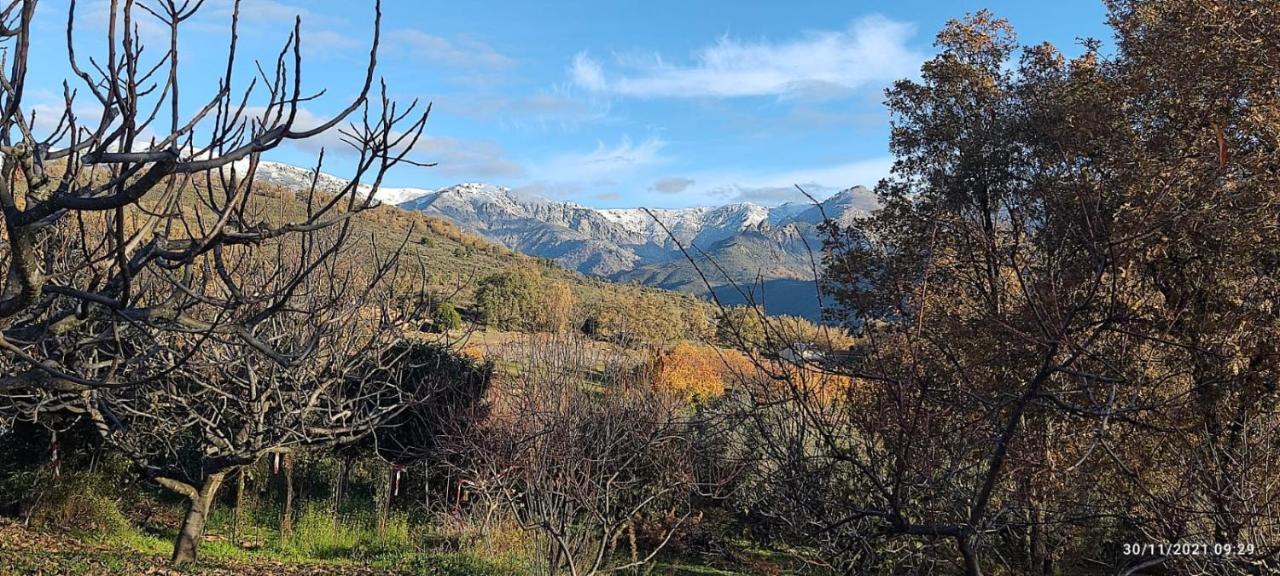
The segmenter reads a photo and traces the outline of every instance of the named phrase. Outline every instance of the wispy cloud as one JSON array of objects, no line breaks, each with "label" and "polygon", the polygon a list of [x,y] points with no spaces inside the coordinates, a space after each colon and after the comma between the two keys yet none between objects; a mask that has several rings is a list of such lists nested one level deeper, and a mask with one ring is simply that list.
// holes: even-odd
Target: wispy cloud
[{"label": "wispy cloud", "polygon": [[515,95],[506,93],[481,95],[470,93],[447,94],[435,100],[437,109],[450,114],[459,114],[488,121],[498,122],[501,127],[573,130],[585,125],[601,123],[608,119],[611,107],[608,98],[588,97],[554,90],[537,92],[526,95]]},{"label": "wispy cloud", "polygon": [[847,92],[875,82],[892,80],[912,73],[923,58],[922,54],[908,47],[907,42],[914,33],[914,25],[871,15],[853,22],[844,30],[811,32],[797,39],[780,42],[762,41],[750,42],[724,37],[697,52],[691,62],[681,64],[669,62],[656,54],[646,58],[614,58],[615,69],[606,69],[605,64],[584,52],[577,54],[568,69],[573,83],[585,90],[622,96],[649,98],[776,96],[805,95],[823,97]]},{"label": "wispy cloud", "polygon": [[415,155],[427,162],[434,162],[438,164],[433,169],[446,176],[464,178],[511,178],[524,176],[525,170],[522,165],[510,159],[504,149],[494,141],[443,137],[425,137],[418,142],[414,150]]},{"label": "wispy cloud", "polygon": [[367,57],[367,48],[360,50],[364,45],[362,41],[340,32],[332,30],[320,29],[316,30],[304,30],[302,34],[302,49],[305,56],[319,56],[323,57],[340,56],[350,56],[354,54],[361,58]]},{"label": "wispy cloud", "polygon": [[623,137],[617,145],[607,145],[603,142],[598,142],[595,148],[589,152],[566,153],[555,156],[540,166],[538,173],[550,180],[585,182],[596,182],[621,176],[632,175],[643,169],[664,163],[667,159],[661,154],[667,143],[658,137],[652,137],[635,144],[629,137]]},{"label": "wispy cloud", "polygon": [[[761,172],[753,171],[712,173],[697,175],[699,181],[708,183],[699,190],[720,201],[749,202],[769,205],[790,201],[805,201],[806,197],[797,190],[796,185],[815,197],[822,198],[842,190],[861,185],[871,188],[890,173],[892,158],[882,157],[837,164],[794,169],[776,172]],[[874,198],[867,197],[866,209],[874,206]]]},{"label": "wispy cloud", "polygon": [[[296,18],[302,18],[304,22],[323,21],[324,24],[339,24],[342,20],[331,15],[310,10],[305,6],[305,2],[297,4],[275,0],[256,0],[252,2],[243,2],[240,6],[242,16],[253,16],[244,20],[250,23],[266,23],[275,24],[291,22]],[[229,18],[234,8],[235,0],[213,0],[206,3],[207,12],[220,18]]]},{"label": "wispy cloud", "polygon": [[478,67],[488,69],[502,69],[514,65],[514,60],[481,40],[470,37],[456,37],[451,39],[426,33],[418,30],[403,29],[390,32],[389,39],[395,44],[407,48],[412,56],[451,66],[467,68]]},{"label": "wispy cloud", "polygon": [[[431,135],[423,135],[416,143],[409,157],[417,162],[437,164],[429,170],[449,177],[464,179],[509,178],[521,178],[527,172],[520,163],[512,159],[504,148],[496,142],[488,139],[478,139]],[[330,154],[350,156],[355,152],[340,124],[311,138],[287,141],[287,145],[302,152],[317,153],[323,148]],[[299,130],[307,130],[318,126],[329,119],[302,107],[298,111],[294,127]],[[265,109],[253,106],[246,111],[251,117],[261,118]]]},{"label": "wispy cloud", "polygon": [[641,191],[622,184],[648,179],[652,170],[671,161],[663,152],[668,143],[655,136],[636,142],[624,135],[615,145],[599,141],[592,150],[562,152],[538,159],[526,159],[527,180],[515,188],[523,192],[542,197],[590,203],[599,202],[615,202],[623,198],[626,193]]},{"label": "wispy cloud", "polygon": [[[748,187],[738,188],[736,193],[728,199],[733,202],[747,202],[765,205],[776,205],[788,202],[809,203],[810,199],[797,191],[793,185],[789,187]],[[871,211],[878,207],[878,200],[868,187],[855,191],[853,198],[853,206],[866,211]],[[847,190],[853,186],[838,188],[823,187],[821,191],[815,190],[811,187],[806,190],[812,197],[821,200],[826,198],[842,190]]]}]

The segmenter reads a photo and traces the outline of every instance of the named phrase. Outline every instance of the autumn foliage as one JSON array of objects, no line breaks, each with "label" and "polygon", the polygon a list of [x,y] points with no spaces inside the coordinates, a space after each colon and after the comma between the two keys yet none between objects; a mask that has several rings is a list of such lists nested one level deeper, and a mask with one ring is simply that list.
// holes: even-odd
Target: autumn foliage
[{"label": "autumn foliage", "polygon": [[804,389],[805,393],[825,402],[845,401],[851,392],[852,377],[829,373],[809,363],[795,363],[775,358],[771,359],[760,356],[754,358],[735,350],[682,342],[669,350],[655,353],[652,358],[653,378],[659,388],[679,393],[693,400],[704,400],[716,398],[724,394],[727,388],[749,381],[775,387],[795,385]]},{"label": "autumn foliage", "polygon": [[717,397],[724,393],[726,380],[733,374],[731,364],[740,364],[747,368],[750,362],[737,351],[724,350],[682,342],[669,351],[655,354],[653,362],[656,383],[660,388],[680,393],[692,399]]}]

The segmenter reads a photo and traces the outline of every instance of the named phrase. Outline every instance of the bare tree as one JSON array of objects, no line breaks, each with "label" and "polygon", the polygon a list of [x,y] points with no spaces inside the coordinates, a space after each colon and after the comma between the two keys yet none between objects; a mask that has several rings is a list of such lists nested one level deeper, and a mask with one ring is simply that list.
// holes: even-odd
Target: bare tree
[{"label": "bare tree", "polygon": [[[288,353],[274,348],[259,334],[273,317],[287,312],[293,296],[306,286],[309,277],[347,246],[352,216],[376,206],[376,191],[388,169],[403,161],[422,133],[428,115],[414,104],[401,108],[383,97],[372,102],[381,13],[377,2],[368,65],[358,95],[335,116],[313,126],[301,125],[302,106],[322,95],[302,93],[301,23],[297,21],[270,69],[259,66],[257,78],[236,76],[240,4],[233,3],[225,71],[214,82],[213,96],[190,115],[182,115],[191,105],[179,99],[179,29],[202,9],[203,1],[110,2],[104,59],[81,60],[75,41],[76,1],[68,9],[66,41],[73,78],[64,84],[63,113],[45,134],[36,134],[36,110],[25,102],[37,0],[13,0],[0,14],[7,66],[0,72],[0,153],[3,157],[0,200],[5,225],[0,263],[7,271],[0,289],[0,385],[7,396],[36,396],[45,391],[68,392],[153,383],[179,368],[208,340],[233,340],[284,365],[303,363],[310,348]],[[267,214],[254,178],[260,155],[285,143],[313,137],[336,130],[355,152],[354,178],[340,193],[325,195],[313,188],[299,195],[304,207],[282,217]],[[284,242],[291,237],[308,248],[292,255],[310,259],[289,269],[291,275],[247,289],[231,267],[229,252]],[[168,44],[155,59],[143,47],[137,24],[141,18],[156,19],[168,33]],[[320,249],[312,237],[328,227],[339,231]],[[361,120],[342,126],[353,115]]]},{"label": "bare tree", "polygon": [[[37,135],[35,109],[24,102],[37,0],[13,0],[0,14],[6,61],[0,74],[0,201],[5,225],[0,263],[8,271],[0,286],[0,395],[4,417],[35,418],[48,413],[70,413],[89,418],[109,442],[133,458],[151,479],[189,499],[189,510],[175,546],[174,562],[194,560],[210,503],[225,474],[266,454],[358,440],[414,401],[424,390],[404,391],[399,329],[421,313],[396,304],[422,300],[402,297],[408,271],[400,269],[400,251],[356,253],[354,217],[372,207],[384,175],[407,157],[424,130],[430,108],[391,103],[382,84],[380,99],[373,98],[382,6],[375,2],[371,50],[358,95],[329,120],[303,127],[303,105],[322,95],[302,93],[302,36],[299,18],[271,66],[258,65],[256,78],[236,75],[240,2],[232,3],[226,65],[210,98],[191,114],[179,95],[179,30],[203,8],[202,0],[114,1],[108,6],[105,57],[81,60],[76,44],[77,2],[68,8],[66,41],[73,78],[64,84],[64,108],[52,130]],[[338,193],[322,193],[317,186],[323,151],[309,190],[278,192],[254,183],[260,155],[285,143],[311,138],[334,130],[354,152],[354,178]],[[168,33],[168,45],[151,61],[143,47],[137,20],[152,18]]]},{"label": "bare tree", "polygon": [[[233,339],[207,339],[176,369],[147,385],[104,388],[60,396],[44,407],[88,418],[108,443],[132,459],[149,479],[189,500],[188,510],[177,539],[173,560],[181,564],[195,559],[213,496],[227,475],[268,455],[278,456],[360,441],[402,412],[430,399],[437,389],[418,378],[424,368],[411,362],[412,347],[399,345],[393,310],[371,306],[368,302],[386,302],[395,287],[386,281],[360,282],[358,273],[344,272],[332,258],[290,298],[288,313],[272,315],[254,334],[279,354],[305,355],[306,363],[282,363]],[[243,286],[253,288],[295,277],[283,267],[307,265],[307,258],[268,258],[251,270],[238,266],[236,275]],[[244,250],[245,258],[261,258],[261,253]]]},{"label": "bare tree", "polygon": [[[655,559],[691,513],[690,498],[698,488],[681,399],[655,390],[646,379],[607,381],[605,390],[595,391],[587,379],[598,363],[586,343],[571,335],[531,336],[514,356],[520,358],[520,376],[494,387],[487,421],[459,446],[469,454],[468,480],[481,501],[505,512],[536,537],[546,574],[595,575],[637,568]],[[656,536],[637,543],[637,525],[647,519],[656,522]],[[628,536],[627,547],[619,551],[620,538]]]}]

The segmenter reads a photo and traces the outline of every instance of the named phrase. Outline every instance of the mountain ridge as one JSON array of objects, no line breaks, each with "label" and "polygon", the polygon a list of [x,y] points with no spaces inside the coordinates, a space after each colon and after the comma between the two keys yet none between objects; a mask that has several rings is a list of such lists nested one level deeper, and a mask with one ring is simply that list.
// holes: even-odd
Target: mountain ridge
[{"label": "mountain ridge", "polygon": [[[818,226],[826,217],[846,224],[865,213],[871,193],[861,185],[845,189],[818,203],[787,203],[771,207],[745,201],[710,207],[649,209],[637,208],[600,209],[521,193],[502,186],[472,182],[432,190],[419,188],[380,188],[377,199],[397,207],[448,219],[469,232],[528,255],[550,259],[567,268],[616,282],[632,282],[707,296],[713,291],[735,304],[747,300],[762,303],[772,312],[782,311],[817,319],[821,314],[814,287],[814,258],[823,241]],[[261,162],[258,177],[273,183],[294,186],[309,184],[315,172],[279,163]],[[347,181],[323,173],[316,181],[323,187],[341,189]]]}]

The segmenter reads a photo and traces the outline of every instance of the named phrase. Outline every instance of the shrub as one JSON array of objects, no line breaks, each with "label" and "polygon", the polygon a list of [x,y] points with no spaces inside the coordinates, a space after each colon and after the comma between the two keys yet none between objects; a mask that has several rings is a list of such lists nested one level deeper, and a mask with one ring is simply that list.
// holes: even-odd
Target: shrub
[{"label": "shrub", "polygon": [[762,310],[758,307],[734,306],[722,310],[718,319],[716,330],[716,337],[720,344],[749,351],[757,349],[765,344],[766,336],[766,327],[764,323]]},{"label": "shrub", "polygon": [[489,326],[502,329],[527,329],[532,327],[539,292],[538,279],[532,272],[524,269],[516,269],[493,274],[481,280],[475,294],[476,303],[481,312],[484,323]]},{"label": "shrub", "polygon": [[460,329],[462,325],[462,320],[461,316],[454,305],[450,302],[444,302],[437,307],[434,319],[434,323],[436,331],[447,331]]},{"label": "shrub", "polygon": [[713,348],[693,345],[682,341],[670,351],[656,355],[654,372],[657,386],[676,392],[693,400],[709,398],[718,396],[724,392],[725,376],[727,368],[720,352]]},{"label": "shrub", "polygon": [[594,337],[598,335],[600,331],[600,322],[596,317],[592,316],[585,319],[580,328],[581,333],[589,337]]},{"label": "shrub", "polygon": [[576,300],[569,286],[563,282],[556,281],[541,291],[539,300],[540,304],[535,307],[538,328],[548,332],[563,333],[569,331],[573,323],[574,311],[576,307]]},{"label": "shrub", "polygon": [[595,315],[594,337],[628,347],[644,344],[666,344],[680,339],[688,334],[682,312],[676,300],[665,294],[654,293],[641,289],[619,289],[615,292],[607,294],[598,305]]},{"label": "shrub", "polygon": [[49,530],[63,530],[82,535],[103,538],[130,532],[130,523],[120,508],[119,499],[115,497],[112,483],[101,471],[76,470],[55,478],[46,465],[23,472],[17,480],[28,483],[32,488],[25,496],[29,499],[26,512],[32,526]]}]

